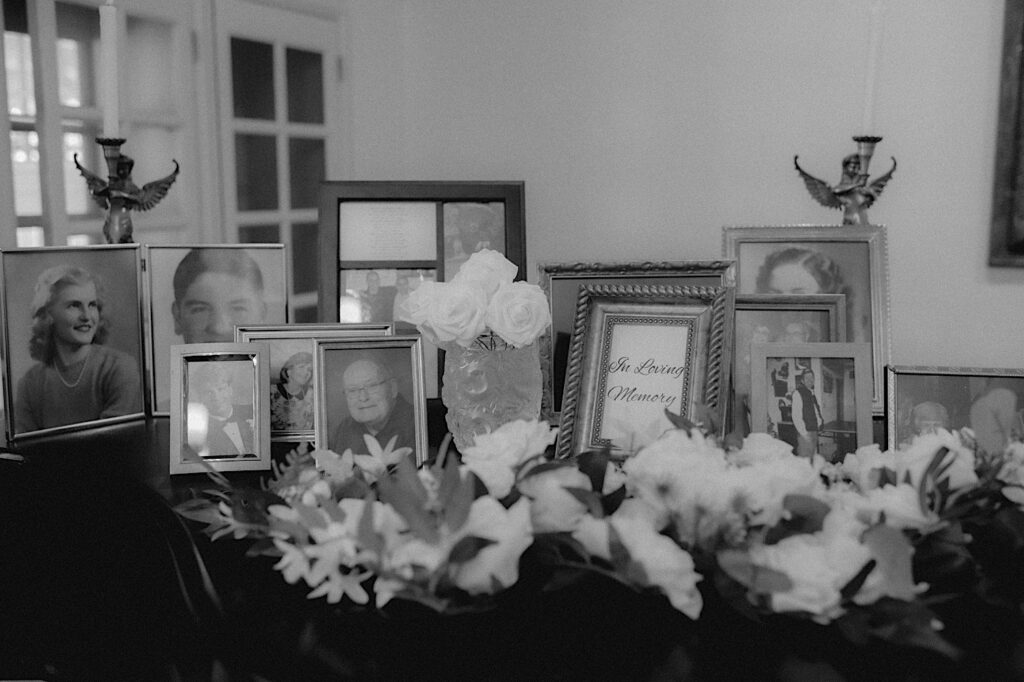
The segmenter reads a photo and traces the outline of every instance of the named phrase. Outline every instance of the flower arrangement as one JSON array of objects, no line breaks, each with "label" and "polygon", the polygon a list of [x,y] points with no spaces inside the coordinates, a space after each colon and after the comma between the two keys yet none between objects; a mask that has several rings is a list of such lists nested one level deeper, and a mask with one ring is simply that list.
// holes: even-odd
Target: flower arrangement
[{"label": "flower arrangement", "polygon": [[621,464],[604,452],[587,452],[566,460],[549,458],[556,431],[541,421],[514,421],[478,438],[459,460],[445,455],[417,470],[406,454],[367,440],[368,455],[322,451],[292,454],[260,491],[242,493],[216,474],[217,486],[178,507],[180,514],[205,523],[209,535],[255,539],[252,553],[278,556],[275,567],[288,583],[305,583],[309,597],[381,607],[396,599],[416,601],[444,614],[478,608],[515,585],[527,561],[551,568],[550,589],[568,584],[567,575],[598,574],[638,592],[662,594],[675,610],[696,622],[708,617],[704,609],[725,604],[750,619],[795,619],[814,627],[831,626],[855,644],[877,641],[929,650],[955,660],[960,648],[944,637],[942,607],[965,597],[1007,609],[1019,627],[1024,599],[1024,443],[994,455],[977,451],[969,431],[932,433],[895,452],[865,446],[836,464],[794,457],[789,446],[763,433],[727,446],[676,416],[677,427]]},{"label": "flower arrangement", "polygon": [[546,297],[537,285],[514,281],[518,268],[497,251],[485,249],[471,255],[450,282],[425,282],[409,295],[399,311],[399,320],[414,324],[427,339],[441,346],[453,343],[468,348],[487,333],[518,349],[532,344],[550,324],[550,314]]}]

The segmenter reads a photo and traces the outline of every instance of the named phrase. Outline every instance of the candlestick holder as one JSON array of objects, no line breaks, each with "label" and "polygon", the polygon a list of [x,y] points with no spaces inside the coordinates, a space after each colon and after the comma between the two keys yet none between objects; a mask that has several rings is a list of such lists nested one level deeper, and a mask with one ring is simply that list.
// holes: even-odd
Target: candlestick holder
[{"label": "candlestick holder", "polygon": [[120,152],[121,146],[127,141],[123,138],[96,137],[96,141],[102,148],[108,171],[107,181],[80,165],[75,153],[74,164],[85,179],[89,192],[98,205],[107,212],[103,228],[103,234],[108,244],[133,242],[133,226],[131,216],[133,210],[146,211],[156,206],[166,195],[181,169],[176,160],[172,160],[175,167],[173,172],[165,177],[145,184],[141,189],[132,182],[131,174],[135,161]]},{"label": "candlestick holder", "polygon": [[888,172],[869,183],[869,167],[876,145],[881,141],[882,137],[865,135],[852,137],[857,144],[857,152],[846,156],[842,161],[842,173],[840,182],[833,186],[805,172],[798,164],[798,156],[794,156],[794,165],[811,196],[822,205],[830,208],[843,209],[843,225],[869,225],[867,209],[872,206],[892,177],[897,165],[896,160],[892,157],[893,166]]}]

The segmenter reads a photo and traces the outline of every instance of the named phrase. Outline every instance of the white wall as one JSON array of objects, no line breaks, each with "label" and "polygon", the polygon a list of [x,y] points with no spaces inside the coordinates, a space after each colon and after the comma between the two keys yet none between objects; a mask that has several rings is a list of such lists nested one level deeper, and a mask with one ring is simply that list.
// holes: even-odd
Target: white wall
[{"label": "white wall", "polygon": [[1024,270],[987,267],[1003,7],[1002,0],[633,0],[343,0],[348,20],[345,75],[352,115],[346,130],[348,179],[525,180],[529,276],[535,282],[537,261],[713,259],[721,256],[722,225],[836,224],[841,216],[813,202],[791,165],[796,153],[805,169],[833,183],[839,179],[840,159],[855,149],[851,137],[862,132],[872,5],[882,6],[873,132],[882,136],[872,169],[877,176],[895,155],[900,168],[869,215],[874,223],[888,226],[893,363],[1022,367]]}]

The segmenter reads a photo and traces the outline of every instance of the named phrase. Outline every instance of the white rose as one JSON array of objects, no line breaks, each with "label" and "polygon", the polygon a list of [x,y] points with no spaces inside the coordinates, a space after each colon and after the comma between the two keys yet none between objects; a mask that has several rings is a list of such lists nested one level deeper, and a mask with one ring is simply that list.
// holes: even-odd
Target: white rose
[{"label": "white rose", "polygon": [[398,314],[397,319],[401,321],[408,322],[419,327],[427,321],[430,315],[430,310],[437,298],[441,295],[437,288],[445,285],[429,280],[421,283],[415,290],[411,291],[405,300],[400,303],[397,310]]},{"label": "white rose", "polygon": [[960,488],[977,484],[978,480],[975,470],[975,457],[973,451],[965,447],[957,434],[941,429],[936,432],[917,436],[907,448],[896,452],[897,481],[902,482],[908,473],[914,487],[919,486],[924,473],[938,451],[943,448],[950,450],[945,456],[944,463],[952,462],[941,478],[948,479],[951,489],[955,490]]},{"label": "white rose", "polygon": [[502,284],[511,283],[518,271],[518,267],[496,251],[488,249],[483,249],[471,255],[452,279],[452,283],[466,284],[482,290],[486,297],[492,296]]},{"label": "white rose", "polygon": [[434,287],[435,299],[429,309],[425,323],[436,337],[438,342],[443,343],[454,341],[467,348],[485,329],[486,298],[480,288],[452,283],[446,283]]},{"label": "white rose", "polygon": [[486,326],[518,349],[534,342],[550,324],[551,318],[547,299],[540,287],[524,282],[515,282],[502,285],[494,294],[488,305],[485,318]]},{"label": "white rose", "polygon": [[460,531],[461,537],[472,536],[488,539],[494,542],[480,550],[472,559],[463,563],[449,565],[449,572],[454,584],[471,594],[489,594],[494,592],[496,583],[502,587],[509,587],[518,580],[518,568],[521,555],[533,542],[528,499],[521,498],[507,510],[496,499],[484,496],[474,501],[466,523]]},{"label": "white rose", "polygon": [[475,437],[473,445],[466,448],[462,458],[464,465],[479,476],[488,488],[490,494],[500,499],[509,493],[514,482],[514,469],[527,460],[544,452],[557,436],[557,430],[541,420],[517,420],[503,425],[491,433],[479,434]]}]

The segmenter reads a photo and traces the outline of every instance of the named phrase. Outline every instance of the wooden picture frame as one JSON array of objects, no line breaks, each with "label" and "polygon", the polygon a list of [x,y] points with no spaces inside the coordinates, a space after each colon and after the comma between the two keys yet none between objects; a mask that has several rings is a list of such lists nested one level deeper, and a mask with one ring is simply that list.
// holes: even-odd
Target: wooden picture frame
[{"label": "wooden picture frame", "polygon": [[734,288],[706,286],[585,285],[580,288],[566,376],[564,406],[561,413],[557,452],[560,458],[607,446],[617,458],[629,457],[673,426],[665,413],[666,409],[695,422],[702,420],[701,408],[720,414],[727,402],[732,334]]},{"label": "wooden picture frame", "polygon": [[168,415],[172,397],[170,391],[169,347],[174,344],[234,342],[234,327],[238,325],[269,324],[284,324],[288,322],[287,255],[283,244],[195,244],[191,245],[152,245],[144,247],[143,257],[146,274],[147,350],[152,378],[150,385],[153,414]]},{"label": "wooden picture frame", "polygon": [[866,343],[808,343],[804,344],[768,343],[751,345],[751,423],[753,432],[766,432],[794,446],[794,453],[799,454],[798,437],[791,397],[804,371],[809,368],[815,376],[812,391],[819,402],[821,427],[818,431],[821,441],[816,451],[831,461],[841,461],[845,455],[873,442],[872,416],[870,344]]},{"label": "wooden picture frame", "polygon": [[0,254],[2,277],[3,369],[6,435],[9,443],[31,436],[61,433],[146,417],[147,413],[141,251],[137,243],[75,247],[51,247],[5,250]]},{"label": "wooden picture frame", "polygon": [[384,338],[314,339],[314,371],[317,400],[317,413],[315,440],[319,449],[329,449],[341,454],[348,448],[355,454],[369,454],[363,438],[364,433],[380,429],[376,434],[380,448],[385,448],[393,436],[397,436],[395,448],[411,447],[417,466],[426,461],[428,454],[426,415],[426,400],[423,375],[423,346],[420,336],[402,335]]},{"label": "wooden picture frame", "polygon": [[263,343],[195,343],[173,345],[170,349],[172,401],[170,407],[170,474],[203,473],[210,467],[218,471],[269,470],[271,465],[268,388],[269,384],[269,348]]},{"label": "wooden picture frame", "polygon": [[[391,323],[301,323],[303,324],[235,326],[235,343],[261,342],[268,345],[270,380],[268,398],[270,406],[270,432],[272,441],[311,442],[315,439],[316,397],[314,374],[314,339],[393,336],[395,326]],[[294,366],[304,373],[308,364],[308,375],[300,388],[290,393],[285,386]]]},{"label": "wooden picture frame", "polygon": [[991,454],[1002,451],[1011,437],[1024,437],[1024,369],[923,366],[897,365],[886,368],[886,439],[889,450],[905,447],[916,434],[937,428],[956,430],[967,427],[972,429],[980,449]]},{"label": "wooden picture frame", "polygon": [[731,432],[746,436],[750,431],[750,393],[751,381],[750,362],[751,344],[777,342],[794,343],[817,342],[846,342],[846,298],[844,294],[821,294],[807,295],[785,294],[752,294],[736,296],[734,329],[733,374],[730,384],[733,396],[730,413]]},{"label": "wooden picture frame", "polygon": [[846,294],[848,342],[870,342],[872,377],[872,412],[878,415],[884,414],[884,369],[890,357],[889,284],[886,231],[884,226],[816,225],[723,227],[723,254],[736,259],[737,296],[759,293],[842,293]]},{"label": "wooden picture frame", "polygon": [[1024,0],[1005,0],[996,141],[992,215],[989,238],[989,265],[999,267],[1024,267],[1024,178],[1019,171],[1024,155],[1020,132],[1020,122],[1024,111],[1021,100],[1021,77],[1024,72]]},{"label": "wooden picture frame", "polygon": [[568,364],[569,348],[580,288],[585,285],[607,285],[630,286],[647,285],[670,286],[731,286],[735,284],[733,262],[724,260],[695,260],[667,262],[545,262],[538,265],[539,284],[548,298],[552,317],[552,326],[538,340],[543,380],[542,403],[542,416],[552,423],[557,423],[561,411],[565,375]]},{"label": "wooden picture frame", "polygon": [[[369,181],[329,181],[321,183],[319,197],[319,319],[323,322],[393,322],[395,301],[421,281],[450,281],[459,267],[472,253],[487,248],[498,251],[519,268],[518,279],[525,278],[526,255],[524,182],[520,181],[499,182]],[[439,348],[424,342],[427,398],[438,398],[442,369]],[[398,324],[398,333],[413,333],[413,326]]]}]

